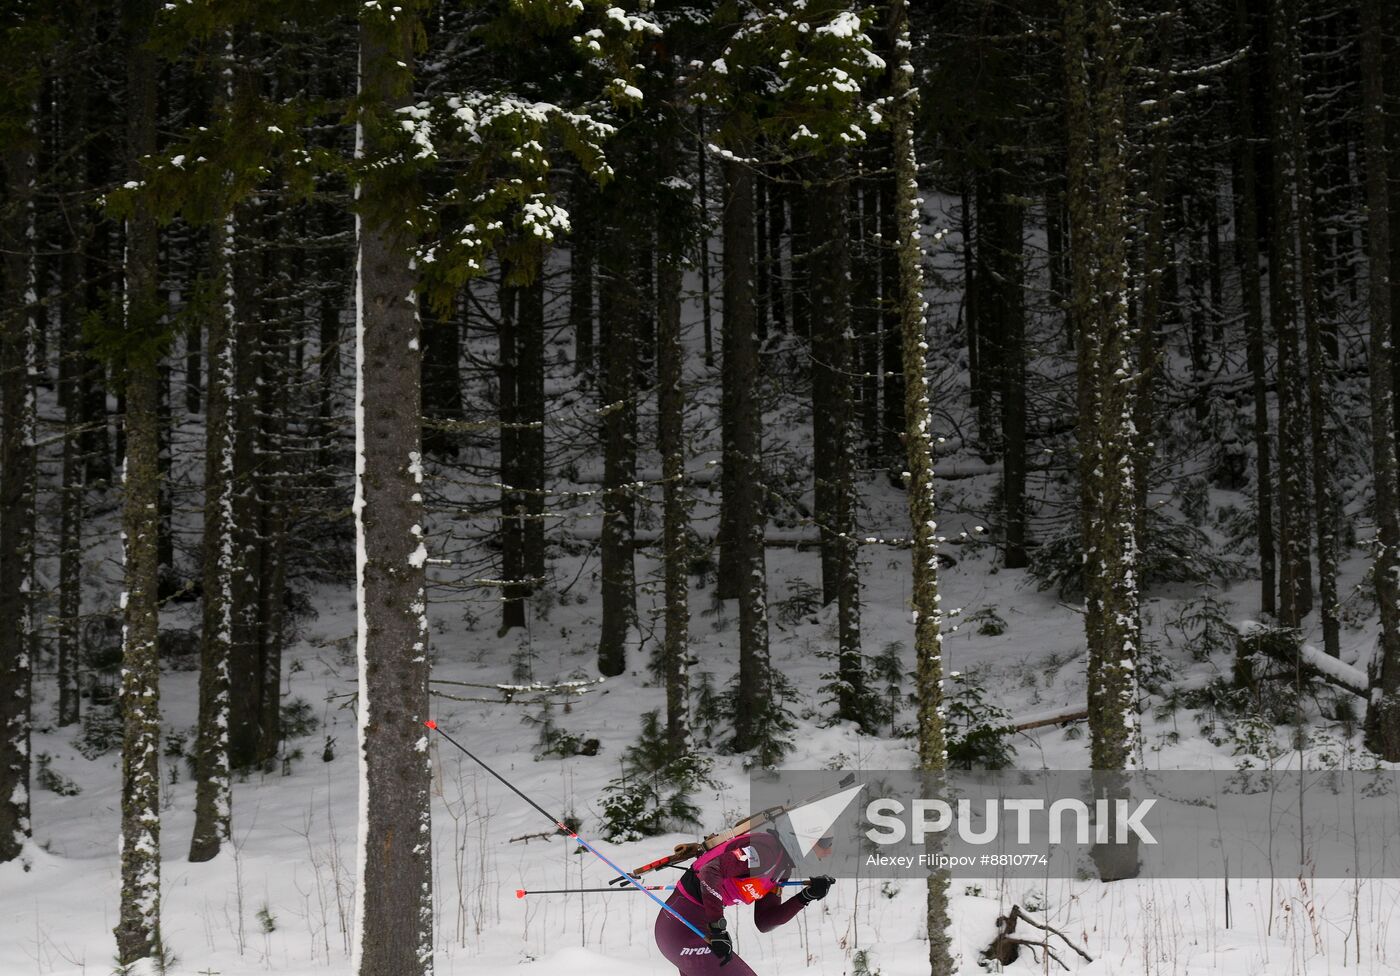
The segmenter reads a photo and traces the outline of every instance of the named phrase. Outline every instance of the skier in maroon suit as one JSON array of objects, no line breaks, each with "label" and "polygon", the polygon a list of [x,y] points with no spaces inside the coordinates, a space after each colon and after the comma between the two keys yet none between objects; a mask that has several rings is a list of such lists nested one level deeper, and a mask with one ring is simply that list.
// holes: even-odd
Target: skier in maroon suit
[{"label": "skier in maroon suit", "polygon": [[659,948],[684,976],[717,976],[719,967],[734,963],[724,976],[754,976],[753,970],[733,952],[732,936],[727,931],[723,908],[736,904],[754,904],[756,927],[765,933],[787,922],[810,903],[825,897],[835,880],[827,875],[813,878],[793,897],[783,902],[780,889],[794,866],[777,838],[767,833],[744,834],[701,855],[684,874],[666,904],[700,930],[709,933],[708,945],[668,910],[659,913],[655,926],[655,937]]}]

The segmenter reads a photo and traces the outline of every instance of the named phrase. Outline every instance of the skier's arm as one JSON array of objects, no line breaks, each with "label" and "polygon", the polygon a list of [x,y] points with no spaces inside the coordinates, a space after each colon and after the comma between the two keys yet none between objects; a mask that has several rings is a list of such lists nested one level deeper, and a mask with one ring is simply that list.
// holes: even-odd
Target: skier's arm
[{"label": "skier's arm", "polygon": [[754,918],[756,926],[760,932],[767,932],[788,922],[806,906],[807,902],[796,896],[783,901],[780,888],[769,893],[754,903]]}]

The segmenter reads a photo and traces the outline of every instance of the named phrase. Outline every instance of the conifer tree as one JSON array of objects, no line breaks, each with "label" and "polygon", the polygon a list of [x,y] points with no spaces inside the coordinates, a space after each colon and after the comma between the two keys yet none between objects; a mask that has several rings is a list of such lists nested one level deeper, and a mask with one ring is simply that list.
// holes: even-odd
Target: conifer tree
[{"label": "conifer tree", "polygon": [[[905,456],[908,472],[907,494],[913,546],[911,553],[916,696],[918,715],[919,768],[934,781],[948,767],[942,696],[943,676],[943,620],[938,580],[937,524],[933,453],[934,443],[926,367],[927,345],[924,297],[922,226],[914,125],[917,103],[912,84],[911,46],[907,0],[891,0],[889,30],[893,52],[890,93],[894,180],[892,207],[895,215],[898,262],[898,308],[901,328],[904,404]],[[931,976],[950,976],[954,970],[949,931],[948,891],[950,879],[946,870],[928,874],[925,911]]]},{"label": "conifer tree", "polygon": [[1371,448],[1377,521],[1373,569],[1381,627],[1379,659],[1373,672],[1366,731],[1368,744],[1383,760],[1400,761],[1400,584],[1400,515],[1396,508],[1399,497],[1392,362],[1390,284],[1396,268],[1394,242],[1390,237],[1390,197],[1386,179],[1391,165],[1384,112],[1386,65],[1383,55],[1383,17],[1381,0],[1362,0],[1361,48],[1363,116],[1366,175],[1368,286],[1367,290],[1370,331],[1369,387],[1371,414]]},{"label": "conifer tree", "polygon": [[30,800],[30,751],[35,580],[34,566],[37,471],[36,438],[37,432],[36,389],[38,325],[36,320],[34,196],[36,140],[34,104],[40,90],[41,70],[30,46],[40,41],[43,26],[39,11],[23,5],[7,23],[0,24],[0,56],[15,68],[14,87],[0,96],[0,140],[3,144],[4,191],[0,221],[4,292],[0,310],[0,618],[6,623],[0,627],[0,863],[20,858],[32,835]]},{"label": "conifer tree", "polygon": [[[1078,357],[1078,433],[1081,537],[1084,555],[1085,627],[1089,658],[1090,761],[1093,769],[1110,773],[1135,767],[1139,748],[1136,666],[1142,638],[1138,598],[1139,549],[1136,534],[1133,433],[1136,340],[1128,310],[1126,151],[1127,73],[1130,59],[1120,5],[1114,0],[1065,0],[1063,7],[1067,78],[1068,188],[1072,282],[1072,306]],[[1137,875],[1136,846],[1096,847],[1095,860],[1104,881]],[[1110,774],[1101,780],[1108,796],[1120,796],[1124,785]]]},{"label": "conifer tree", "polygon": [[[158,634],[159,612],[159,430],[160,367],[166,339],[157,293],[158,222],[149,202],[138,197],[125,218],[124,313],[119,359],[125,387],[125,455],[123,467],[124,608],[121,697],[123,718],[121,819],[122,829],[122,894],[119,920],[115,930],[120,965],[163,965],[165,954],[161,933],[160,812],[160,727]],[[156,151],[158,65],[150,43],[158,7],[155,0],[125,0],[122,13],[127,62],[127,171],[131,179],[140,179],[143,161]]]}]

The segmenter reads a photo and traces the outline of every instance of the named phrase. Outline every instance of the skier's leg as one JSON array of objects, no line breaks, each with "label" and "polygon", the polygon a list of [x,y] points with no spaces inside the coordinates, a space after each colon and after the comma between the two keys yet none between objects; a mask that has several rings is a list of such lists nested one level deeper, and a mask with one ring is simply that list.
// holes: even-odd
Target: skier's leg
[{"label": "skier's leg", "polygon": [[[755,976],[754,971],[736,953],[722,968],[719,960],[711,951],[707,943],[669,912],[663,910],[658,916],[655,927],[656,943],[663,954],[677,968],[681,976]],[[698,911],[691,913],[688,902],[672,905],[693,922],[703,928],[703,919]]]}]

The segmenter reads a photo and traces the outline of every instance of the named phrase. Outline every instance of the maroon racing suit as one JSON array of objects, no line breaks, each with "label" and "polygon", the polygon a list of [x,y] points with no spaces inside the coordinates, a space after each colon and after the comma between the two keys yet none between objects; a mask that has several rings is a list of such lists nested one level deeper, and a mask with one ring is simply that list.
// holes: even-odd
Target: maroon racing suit
[{"label": "maroon racing suit", "polygon": [[[799,896],[782,901],[781,884],[792,870],[792,864],[776,838],[769,834],[745,834],[703,854],[685,874],[666,903],[702,932],[708,932],[710,924],[723,918],[723,908],[740,903],[753,904],[757,929],[766,933],[792,919],[807,903]],[[656,945],[683,976],[754,976],[754,972],[736,953],[723,968],[704,940],[668,911],[660,911],[655,924]]]}]

